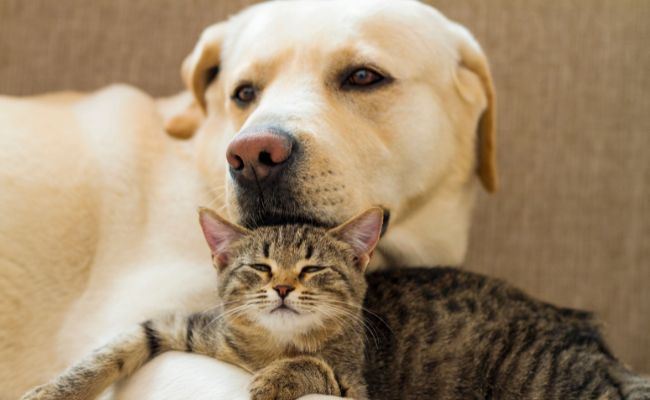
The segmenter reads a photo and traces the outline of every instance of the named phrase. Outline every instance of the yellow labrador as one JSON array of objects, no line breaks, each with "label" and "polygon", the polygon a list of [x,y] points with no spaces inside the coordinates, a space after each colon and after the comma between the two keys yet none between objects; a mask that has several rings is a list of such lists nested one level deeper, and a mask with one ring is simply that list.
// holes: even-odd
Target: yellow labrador
[{"label": "yellow labrador", "polygon": [[[157,102],[135,89],[117,85],[89,95],[68,93],[23,99],[0,98],[0,323],[0,397],[15,397],[28,387],[45,380],[109,336],[142,319],[172,308],[190,310],[208,309],[215,281],[194,214],[198,205],[222,208],[248,226],[295,221],[331,225],[372,204],[380,204],[391,213],[390,228],[380,244],[375,267],[399,264],[459,264],[464,256],[472,207],[479,182],[490,192],[496,189],[494,142],[494,93],[485,56],[469,32],[431,8],[411,0],[315,1],[273,2],[254,6],[225,22],[207,28],[181,70],[190,93]],[[166,354],[142,369],[117,392],[122,399],[245,398],[248,375],[220,362],[186,354]],[[163,114],[170,132],[193,140],[176,142],[163,135]]]}]

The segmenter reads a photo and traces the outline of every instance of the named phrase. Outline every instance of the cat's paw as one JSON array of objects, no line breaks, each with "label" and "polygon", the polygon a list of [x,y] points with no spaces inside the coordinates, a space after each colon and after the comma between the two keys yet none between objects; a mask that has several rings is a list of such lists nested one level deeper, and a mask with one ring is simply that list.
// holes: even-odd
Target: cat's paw
[{"label": "cat's paw", "polygon": [[307,359],[290,359],[277,361],[256,373],[249,388],[252,400],[295,400],[300,397],[309,394],[340,395],[340,389],[329,366],[318,361],[319,366]]},{"label": "cat's paw", "polygon": [[267,374],[259,374],[259,373],[254,376],[249,388],[251,396],[251,400],[274,400],[287,397],[279,397],[279,393],[282,389],[276,380]]}]

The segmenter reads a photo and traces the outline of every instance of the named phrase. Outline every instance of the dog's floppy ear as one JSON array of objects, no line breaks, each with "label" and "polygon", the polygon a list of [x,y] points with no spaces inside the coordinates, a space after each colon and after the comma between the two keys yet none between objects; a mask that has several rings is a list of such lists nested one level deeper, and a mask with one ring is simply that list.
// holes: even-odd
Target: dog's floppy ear
[{"label": "dog's floppy ear", "polygon": [[[484,96],[487,102],[477,127],[477,173],[485,189],[489,192],[496,192],[498,184],[496,161],[496,98],[488,61],[480,46],[467,30],[462,28],[459,49],[460,60],[456,77],[456,84],[463,97],[469,101],[476,101],[477,96]],[[473,75],[471,79],[467,74]]]},{"label": "dog's floppy ear", "polygon": [[169,118],[165,118],[164,126],[167,133],[171,136],[178,139],[190,139],[199,128],[205,117],[204,113],[196,102],[193,97],[190,99],[182,99],[185,101],[180,105],[181,111],[173,114]]},{"label": "dog's floppy ear", "polygon": [[205,91],[208,85],[217,77],[219,70],[221,50],[226,28],[226,21],[211,26],[204,30],[193,50],[185,59],[181,68],[181,76],[187,88],[192,94],[194,101],[182,111],[166,121],[165,128],[168,134],[177,138],[186,139],[192,137],[204,119],[206,111]]},{"label": "dog's floppy ear", "polygon": [[199,107],[205,112],[206,110],[205,91],[207,87],[218,75],[221,58],[221,51],[227,24],[225,21],[211,26],[204,30],[200,38],[192,52],[187,56],[182,65],[181,74],[186,86],[192,93]]}]

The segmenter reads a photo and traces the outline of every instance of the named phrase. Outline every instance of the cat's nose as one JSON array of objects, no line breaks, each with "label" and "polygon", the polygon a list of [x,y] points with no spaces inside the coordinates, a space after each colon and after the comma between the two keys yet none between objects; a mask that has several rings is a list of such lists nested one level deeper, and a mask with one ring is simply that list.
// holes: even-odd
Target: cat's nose
[{"label": "cat's nose", "polygon": [[279,294],[279,295],[283,300],[289,293],[295,289],[293,286],[287,285],[277,285],[272,288]]}]

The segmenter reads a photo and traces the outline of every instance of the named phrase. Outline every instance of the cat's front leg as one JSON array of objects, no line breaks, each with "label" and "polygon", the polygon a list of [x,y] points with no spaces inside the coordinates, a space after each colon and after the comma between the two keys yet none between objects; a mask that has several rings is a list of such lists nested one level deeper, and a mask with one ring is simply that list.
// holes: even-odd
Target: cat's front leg
[{"label": "cat's front leg", "polygon": [[[74,365],[49,383],[38,387],[30,391],[20,399],[25,400],[88,400],[95,399],[112,384],[121,379],[128,376],[146,362],[161,353],[170,350],[185,350],[189,347],[187,335],[189,322],[203,316],[186,318],[182,316],[171,315],[164,318],[147,321],[141,324],[132,331],[121,335],[109,343],[99,348]],[[198,342],[196,347],[201,351],[208,341],[197,338]]]},{"label": "cat's front leg", "polygon": [[58,380],[33,388],[22,396],[19,400],[84,400],[91,397],[87,397],[87,393],[80,392],[74,382],[67,382]]},{"label": "cat's front leg", "polygon": [[129,335],[124,335],[124,337],[97,350],[50,382],[32,389],[23,396],[20,400],[87,400],[94,399],[111,384],[117,380],[126,369],[130,370],[138,366],[146,356],[146,350],[134,347],[137,342],[137,338]]},{"label": "cat's front leg", "polygon": [[293,400],[308,394],[319,394],[340,396],[341,392],[333,370],[326,362],[319,358],[308,356],[301,356],[278,360],[270,364],[256,373],[250,386],[251,400]]},{"label": "cat's front leg", "polygon": [[[51,384],[45,384],[32,389],[21,397],[21,400],[38,400],[57,399],[56,393],[52,393],[52,389]],[[61,399],[63,397],[57,397]]]}]

